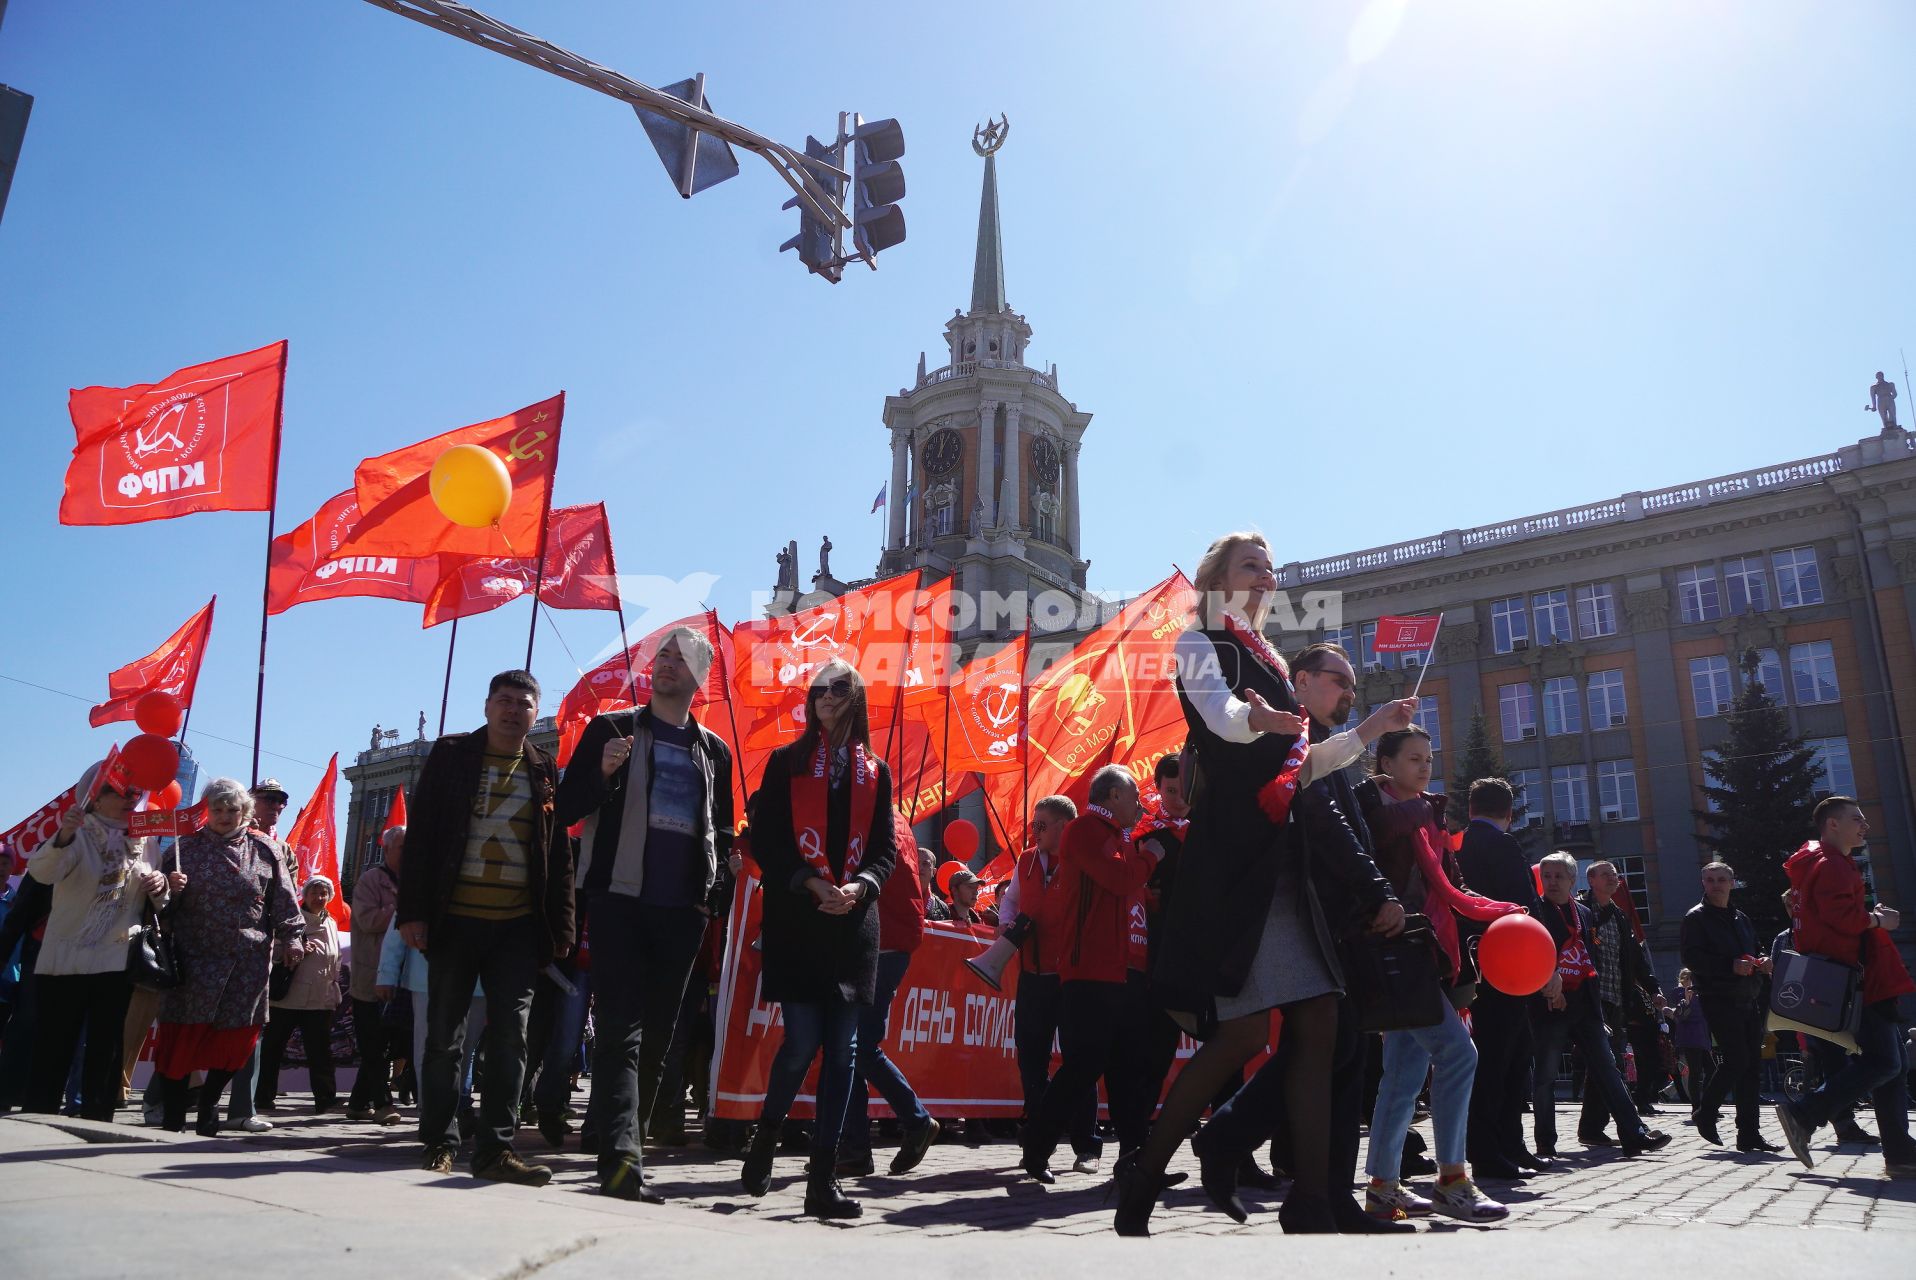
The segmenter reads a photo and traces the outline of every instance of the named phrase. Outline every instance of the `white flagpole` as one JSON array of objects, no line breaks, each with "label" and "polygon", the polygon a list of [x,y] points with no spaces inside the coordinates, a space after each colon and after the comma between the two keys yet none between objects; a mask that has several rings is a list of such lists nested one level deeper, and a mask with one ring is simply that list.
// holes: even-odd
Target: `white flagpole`
[{"label": "white flagpole", "polygon": [[1420,668],[1420,673],[1410,697],[1414,699],[1418,696],[1424,676],[1427,672],[1434,654],[1435,645],[1437,640],[1437,632],[1440,632],[1443,615],[1441,610],[1437,617],[1437,627]]}]

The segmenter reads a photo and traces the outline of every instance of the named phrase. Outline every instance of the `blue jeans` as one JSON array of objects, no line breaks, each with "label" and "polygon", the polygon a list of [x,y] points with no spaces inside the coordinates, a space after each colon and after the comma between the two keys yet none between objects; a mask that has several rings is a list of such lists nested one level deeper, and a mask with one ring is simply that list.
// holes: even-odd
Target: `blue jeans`
[{"label": "blue jeans", "polygon": [[1641,1143],[1648,1135],[1614,1058],[1594,991],[1587,987],[1569,996],[1566,1012],[1539,1014],[1533,1021],[1534,1046],[1533,1117],[1536,1150],[1547,1153],[1556,1151],[1555,1092],[1558,1064],[1566,1042],[1574,1042],[1582,1052],[1586,1068],[1586,1089],[1599,1090],[1608,1110],[1617,1123],[1619,1139],[1626,1145]]},{"label": "blue jeans", "polygon": [[1466,1157],[1466,1135],[1477,1060],[1476,1049],[1456,1010],[1445,1000],[1445,1020],[1435,1026],[1387,1032],[1383,1036],[1382,1073],[1371,1123],[1367,1173],[1374,1178],[1395,1181],[1400,1175],[1403,1145],[1427,1071],[1434,1069],[1431,1097],[1436,1159],[1440,1165],[1462,1164]]},{"label": "blue jeans", "polygon": [[852,1085],[859,1021],[863,1008],[834,995],[823,1002],[785,1002],[781,1005],[784,1028],[782,1041],[771,1066],[759,1131],[774,1132],[782,1125],[815,1057],[824,1052],[818,1083],[812,1154],[836,1159]]},{"label": "blue jeans", "polygon": [[1916,1147],[1909,1135],[1907,1102],[1903,1077],[1906,1072],[1904,1031],[1895,1017],[1895,1001],[1865,1006],[1856,1039],[1863,1053],[1849,1056],[1824,1040],[1811,1038],[1811,1048],[1826,1075],[1821,1087],[1790,1105],[1796,1116],[1812,1132],[1842,1112],[1867,1099],[1873,1101],[1887,1163],[1900,1163],[1916,1157]]},{"label": "blue jeans", "polygon": [[883,1041],[887,1033],[891,1005],[911,962],[910,952],[884,951],[878,956],[875,1003],[859,1010],[854,1076],[845,1117],[843,1149],[861,1154],[870,1150],[868,1110],[869,1087],[875,1087],[901,1123],[913,1130],[921,1129],[932,1119],[903,1074],[883,1051]]},{"label": "blue jeans", "polygon": [[233,1077],[227,1110],[227,1120],[232,1123],[240,1123],[257,1115],[256,1094],[261,1075],[262,1062],[260,1046],[257,1042],[246,1066]]},{"label": "blue jeans", "polygon": [[571,1077],[578,1060],[591,997],[591,969],[582,969],[572,975],[573,993],[563,997],[544,1055],[534,1094],[535,1110],[540,1117],[557,1116],[564,1111],[569,1098]]}]

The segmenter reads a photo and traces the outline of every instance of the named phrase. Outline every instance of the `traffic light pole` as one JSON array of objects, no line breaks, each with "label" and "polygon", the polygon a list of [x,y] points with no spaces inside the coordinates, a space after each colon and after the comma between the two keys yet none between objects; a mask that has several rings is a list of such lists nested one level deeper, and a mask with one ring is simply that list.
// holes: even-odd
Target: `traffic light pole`
[{"label": "traffic light pole", "polygon": [[[809,168],[823,169],[843,183],[849,179],[847,172],[814,156],[809,158],[778,142],[654,88],[647,86],[452,0],[366,0],[376,6],[679,123],[696,132],[687,153],[696,151],[696,134],[708,134],[765,159],[791,189],[800,209],[834,229],[839,238],[853,223]],[[840,135],[847,132],[841,115]]]}]

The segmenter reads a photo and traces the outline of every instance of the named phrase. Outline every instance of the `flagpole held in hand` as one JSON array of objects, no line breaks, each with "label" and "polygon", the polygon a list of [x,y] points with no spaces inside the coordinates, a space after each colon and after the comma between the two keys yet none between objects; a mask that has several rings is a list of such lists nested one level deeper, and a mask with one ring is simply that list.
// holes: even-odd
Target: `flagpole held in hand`
[{"label": "flagpole held in hand", "polygon": [[1416,698],[1421,688],[1421,684],[1433,658],[1438,631],[1440,631],[1443,614],[1441,610],[1437,616],[1437,627],[1433,632],[1432,638],[1420,668],[1420,672],[1410,697]]}]

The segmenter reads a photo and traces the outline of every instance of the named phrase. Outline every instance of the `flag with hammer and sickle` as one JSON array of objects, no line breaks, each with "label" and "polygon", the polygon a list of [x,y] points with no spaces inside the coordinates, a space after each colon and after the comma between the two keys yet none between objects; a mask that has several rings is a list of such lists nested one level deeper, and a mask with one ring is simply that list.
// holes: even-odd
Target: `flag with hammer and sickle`
[{"label": "flag with hammer and sickle", "polygon": [[[355,471],[354,485],[361,517],[335,555],[386,555],[420,557],[433,554],[537,558],[557,461],[565,394],[561,394],[503,417],[450,431],[361,462]],[[433,464],[447,449],[466,443],[490,450],[503,461],[513,485],[510,506],[495,526],[473,529],[450,522],[434,503],[429,488]]]}]

